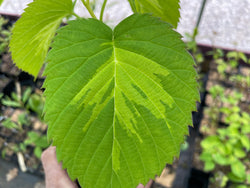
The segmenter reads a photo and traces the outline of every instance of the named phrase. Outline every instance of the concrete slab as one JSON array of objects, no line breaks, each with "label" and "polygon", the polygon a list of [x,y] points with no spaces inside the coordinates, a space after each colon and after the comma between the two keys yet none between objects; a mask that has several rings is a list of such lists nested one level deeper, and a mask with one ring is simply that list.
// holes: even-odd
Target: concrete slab
[{"label": "concrete slab", "polygon": [[[232,0],[207,0],[202,19],[201,20],[199,30],[199,34],[196,39],[198,43],[207,45],[220,47],[234,49],[250,53],[250,0],[242,0],[238,1]],[[192,33],[198,18],[199,11],[203,0],[181,0],[181,19],[178,27],[178,31],[183,34],[186,33]]]},{"label": "concrete slab", "polygon": [[[21,172],[15,164],[8,162],[7,162],[2,159],[0,159],[0,188],[45,188],[45,186],[43,178],[39,177],[26,173]],[[9,171],[14,169],[16,168],[18,169],[18,173],[16,177],[12,180],[8,182],[6,178],[6,176],[9,172]]]}]

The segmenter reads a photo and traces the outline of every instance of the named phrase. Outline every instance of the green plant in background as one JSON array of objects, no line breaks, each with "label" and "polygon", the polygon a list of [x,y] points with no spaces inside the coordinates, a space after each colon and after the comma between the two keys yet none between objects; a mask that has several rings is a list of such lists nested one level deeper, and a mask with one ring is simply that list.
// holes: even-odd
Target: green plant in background
[{"label": "green plant in background", "polygon": [[[4,26],[8,23],[8,20],[0,16],[0,54],[6,53],[8,51],[8,47],[10,39],[11,33],[11,28],[5,29],[4,30]],[[0,4],[1,6],[1,1]]]},{"label": "green plant in background", "polygon": [[[11,130],[16,133],[19,132],[21,133],[19,134],[23,134],[25,127],[30,126],[31,124],[31,113],[35,112],[35,113],[41,121],[43,121],[42,110],[43,112],[44,104],[44,97],[40,94],[36,93],[32,93],[32,92],[31,88],[27,88],[23,93],[22,96],[20,92],[15,93],[15,92],[11,93],[11,97],[0,97],[1,103],[3,106],[12,107],[21,111],[21,112],[22,113],[18,114],[17,120],[12,120],[12,118],[11,117],[7,117],[1,116],[2,118],[0,121],[0,126],[4,127]],[[16,144],[10,147],[8,145],[4,148],[2,152],[2,155],[4,158],[6,150],[10,150],[16,153],[21,152],[26,152],[26,147],[30,141],[25,141],[24,143]],[[39,140],[35,141],[34,140],[33,136],[35,133],[32,133],[33,135],[31,135],[28,132],[28,136],[32,141],[33,139],[32,144],[35,148],[34,152],[35,156],[39,158],[41,152],[45,147],[45,144],[41,146]],[[47,137],[45,136],[41,136],[43,141],[46,141],[47,145],[46,146],[48,146],[48,142],[45,138]]]},{"label": "green plant in background", "polygon": [[222,78],[227,79],[233,83],[233,87],[237,88],[239,91],[243,92],[250,87],[250,74],[248,75],[243,75],[239,74],[238,68],[239,66],[239,62],[241,61],[245,63],[249,63],[250,62],[247,58],[245,54],[241,52],[235,51],[228,52],[226,55],[226,59],[225,61],[223,51],[219,50],[216,50],[217,52],[214,51],[210,53],[213,54],[214,60],[217,65],[217,70]]},{"label": "green plant in background", "polygon": [[40,135],[39,133],[32,131],[28,132],[28,134],[27,138],[24,142],[22,146],[24,149],[28,146],[30,146],[28,145],[34,146],[34,153],[37,158],[40,158],[42,153],[42,150],[48,147],[50,144],[48,143],[46,135]]},{"label": "green plant in background", "polygon": [[249,158],[250,152],[250,115],[245,112],[241,112],[240,108],[237,106],[242,96],[239,92],[235,92],[229,96],[222,98],[222,100],[224,103],[229,105],[229,107],[220,108],[220,112],[224,114],[225,117],[224,120],[228,127],[224,128],[217,128],[217,134],[206,137],[201,143],[203,150],[200,158],[205,164],[204,170],[209,171],[213,170],[219,166],[229,166],[231,170],[228,174],[224,174],[221,178],[219,187],[224,187],[228,180],[237,183],[242,183],[246,182],[250,183],[249,174],[245,173],[250,170],[250,162]]},{"label": "green plant in background", "polygon": [[235,71],[239,64],[240,59],[241,60],[246,63],[248,63],[248,60],[245,54],[241,52],[235,51],[228,52],[226,55],[226,60],[224,60],[224,54],[218,51],[218,53],[213,53],[215,54],[214,59],[218,66],[217,65],[217,69],[220,74],[223,78],[226,78],[226,74],[227,72],[231,72]]},{"label": "green plant in background", "polygon": [[194,58],[197,64],[199,64],[203,63],[205,59],[203,54],[200,50],[198,46],[196,41],[194,40],[193,36],[187,33],[185,35],[188,41],[187,40],[186,46],[187,44],[187,49],[190,51]]},{"label": "green plant in background", "polygon": [[[41,155],[43,149],[49,146],[46,135],[42,135],[41,133],[32,131],[26,131],[34,128],[29,126],[31,126],[32,119],[34,119],[34,115],[38,117],[42,122],[43,118],[42,113],[44,106],[44,98],[41,94],[37,93],[32,93],[32,89],[28,87],[21,96],[20,85],[17,88],[17,93],[13,92],[10,97],[3,97],[3,93],[0,97],[1,103],[2,106],[15,108],[14,114],[17,114],[17,117],[13,118],[14,115],[10,117],[0,116],[1,118],[0,122],[0,126],[11,130],[15,134],[19,137],[23,137],[24,142],[18,143],[11,142],[10,145],[7,140],[2,149],[2,157],[5,158],[6,153],[13,152],[18,156],[24,155],[28,152],[27,147],[31,146],[35,148],[33,151],[35,156],[39,159]],[[28,132],[27,135],[24,133]],[[23,156],[21,159],[24,160]]]},{"label": "green plant in background", "polygon": [[[230,81],[234,82],[236,87],[240,89],[242,91],[249,88],[250,86],[250,72],[249,75],[241,75],[235,74],[237,75],[231,75],[229,78]],[[227,55],[228,60],[229,64],[232,68],[236,68],[238,66],[239,62],[240,61],[244,61],[242,62],[250,64],[250,62],[247,58],[245,54],[241,52],[233,51],[234,52],[229,52]]]},{"label": "green plant in background", "polygon": [[19,131],[23,131],[23,127],[24,125],[29,126],[30,124],[29,117],[28,117],[26,112],[24,112],[18,115],[18,117],[17,122],[14,122],[10,119],[12,118],[6,118],[5,120],[5,118],[1,121],[0,122],[2,126],[7,128],[10,129],[15,129]]},{"label": "green plant in background", "polygon": [[15,129],[22,130],[22,127],[18,126],[17,124],[10,120],[12,119],[8,118],[6,119],[4,119],[1,123],[1,125],[9,129]]},{"label": "green plant in background", "polygon": [[[220,112],[220,109],[222,105],[222,101],[224,100],[225,96],[225,91],[224,87],[223,87],[219,85],[214,85],[216,86],[211,87],[209,91],[209,92],[211,95],[213,101],[213,105],[205,108],[204,114],[205,112],[208,116],[210,121],[211,126],[214,127],[217,125],[218,120]],[[205,131],[205,132],[210,130],[202,130]]]},{"label": "green plant in background", "polygon": [[223,56],[225,55],[223,50],[218,48],[213,48],[213,50],[208,52],[207,55],[212,55],[213,59],[213,60],[217,60],[225,57]]},{"label": "green plant in background", "polygon": [[210,95],[211,93],[212,98],[215,102],[216,103],[224,99],[225,97],[225,93],[224,95],[225,91],[225,88],[219,85],[214,85],[216,86],[211,87],[209,91]]},{"label": "green plant in background", "polygon": [[[176,28],[179,18],[179,0],[128,0],[134,13],[120,23],[113,30],[102,21],[107,0],[103,1],[102,10],[98,20],[88,0],[81,1],[93,18],[87,19],[81,18],[73,12],[75,3],[70,0],[36,0],[28,6],[21,18],[14,26],[10,47],[13,59],[18,67],[36,76],[46,60],[48,64],[45,70],[46,79],[44,84],[46,97],[45,110],[45,118],[49,125],[48,136],[57,148],[57,157],[63,164],[72,180],[77,179],[83,187],[135,187],[140,182],[145,184],[149,179],[160,173],[166,163],[172,163],[173,157],[179,155],[181,145],[184,141],[184,135],[188,135],[188,125],[192,125],[191,111],[196,110],[196,102],[199,97],[193,59],[185,49],[185,44],[180,40],[181,36],[173,30],[172,25]],[[77,19],[57,30],[63,18],[73,16]]]},{"label": "green plant in background", "polygon": [[[11,107],[17,109],[22,112],[19,115],[17,112],[17,119],[13,121],[12,117],[7,117],[1,116],[2,118],[0,121],[0,126],[4,127],[12,131],[17,134],[19,133],[19,136],[23,135],[24,131],[31,125],[31,113],[35,112],[35,113],[42,121],[42,113],[44,105],[44,97],[36,93],[32,93],[31,88],[27,88],[22,95],[18,91],[17,93],[13,92],[11,93],[11,97],[0,97],[1,105],[8,107]],[[44,136],[40,136],[45,143],[42,146],[39,139],[35,140],[33,135],[36,134],[28,132],[27,138],[24,143],[7,145],[3,148],[2,153],[2,157],[5,157],[6,150],[12,151],[16,154],[21,153],[26,153],[26,147],[30,145],[34,146],[34,155],[39,158],[43,148],[44,150],[48,146],[48,142],[45,135]]]},{"label": "green plant in background", "polygon": [[1,125],[4,127],[11,129],[15,129],[19,131],[22,131],[23,129],[23,125],[30,125],[30,123],[28,115],[29,112],[28,109],[26,111],[26,104],[28,100],[30,100],[29,98],[31,94],[31,88],[26,89],[21,97],[20,94],[13,92],[11,93],[11,97],[6,96],[6,97],[3,98],[3,94],[0,98],[1,104],[5,106],[22,109],[23,111],[22,113],[18,115],[17,122],[14,122],[10,119],[12,118],[3,118],[1,122]]},{"label": "green plant in background", "polygon": [[235,51],[230,51],[232,52],[228,52],[226,56],[228,60],[228,62],[230,65],[230,66],[234,68],[238,66],[239,61],[241,60],[246,63],[248,63],[248,60],[246,56],[243,52]]},{"label": "green plant in background", "polygon": [[32,93],[32,90],[29,86],[23,93],[22,95],[14,92],[11,93],[11,97],[6,96],[5,98],[1,99],[1,103],[6,106],[17,108],[20,108],[26,110],[27,114],[31,112],[35,112],[42,121],[43,119],[43,111],[44,107],[45,99],[42,95],[43,94],[36,93]]},{"label": "green plant in background", "polygon": [[[41,135],[40,133],[33,131],[29,131],[24,141],[20,143],[8,145],[8,144],[2,149],[2,153],[1,154],[4,159],[5,157],[6,151],[9,150],[13,151],[16,154],[20,152],[20,153],[25,154],[27,151],[27,147],[31,146],[34,147],[33,154],[39,159],[40,159],[42,152],[42,151],[48,147],[49,147],[50,143],[48,142],[47,137],[46,135]],[[7,128],[11,128],[12,129],[16,127],[5,127]],[[12,122],[10,121],[10,123],[14,123]]]},{"label": "green plant in background", "polygon": [[217,70],[221,77],[222,75],[222,78],[225,78],[225,73],[228,66],[227,62],[223,59],[223,57],[216,59],[214,59],[216,64],[217,64]]},{"label": "green plant in background", "polygon": [[231,81],[239,85],[238,87],[249,88],[250,88],[250,74],[249,76],[239,75],[233,75],[229,78],[230,80]]},{"label": "green plant in background", "polygon": [[25,108],[25,106],[30,96],[32,91],[31,88],[27,88],[23,93],[22,97],[20,93],[13,92],[11,93],[11,97],[7,96],[1,100],[1,102],[3,105],[12,107],[17,108]]},{"label": "green plant in background", "polygon": [[41,120],[43,121],[43,113],[45,101],[45,99],[43,95],[38,93],[33,93],[28,100],[26,108],[29,110],[30,110],[36,113],[40,119]]}]

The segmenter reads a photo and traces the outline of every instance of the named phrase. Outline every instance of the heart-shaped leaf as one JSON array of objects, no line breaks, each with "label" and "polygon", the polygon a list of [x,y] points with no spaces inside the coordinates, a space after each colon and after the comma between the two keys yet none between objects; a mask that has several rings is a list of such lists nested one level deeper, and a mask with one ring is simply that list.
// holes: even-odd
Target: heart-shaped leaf
[{"label": "heart-shaped leaf", "polygon": [[48,135],[56,146],[58,159],[63,161],[63,167],[66,168],[71,178],[77,179],[83,187],[136,187],[140,182],[145,183],[151,178],[160,173],[166,163],[171,163],[174,156],[178,156],[180,149],[180,145],[184,140],[184,135],[188,134],[188,125],[192,124],[191,111],[196,109],[196,102],[199,98],[193,59],[185,49],[185,45],[180,39],[180,35],[173,31],[169,24],[149,15],[134,14],[120,23],[113,31],[103,23],[94,19],[83,19],[72,21],[66,26],[59,30],[48,56],[48,65],[45,71],[47,76],[44,86],[46,87],[45,94],[47,98],[45,108],[45,118],[49,123]]}]

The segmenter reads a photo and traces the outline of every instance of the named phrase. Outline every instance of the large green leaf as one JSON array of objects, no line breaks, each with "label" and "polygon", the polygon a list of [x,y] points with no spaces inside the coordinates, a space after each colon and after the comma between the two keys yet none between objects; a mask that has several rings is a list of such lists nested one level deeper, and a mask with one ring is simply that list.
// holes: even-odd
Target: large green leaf
[{"label": "large green leaf", "polygon": [[196,109],[196,102],[199,98],[193,59],[184,48],[184,44],[180,39],[180,35],[173,31],[170,25],[150,15],[144,15],[134,14],[120,23],[113,31],[103,23],[94,19],[83,19],[69,22],[69,24],[59,30],[48,56],[48,65],[45,71],[47,77],[44,85],[46,89],[45,119],[49,122],[48,136],[53,139],[53,144],[57,146],[57,153],[58,159],[63,161],[63,167],[67,169],[71,179],[77,178],[83,187],[135,187],[139,183],[145,183],[156,174],[160,174],[166,163],[172,163],[173,157],[179,155],[180,145],[184,140],[184,135],[188,134],[188,125],[192,125],[191,111]]},{"label": "large green leaf", "polygon": [[14,27],[13,32],[12,38],[10,42],[10,50],[15,64],[21,69],[37,77],[39,71],[43,64],[47,54],[51,41],[55,34],[56,30],[59,26],[63,18],[68,15],[72,13],[73,6],[71,0],[34,0],[34,2],[30,3],[28,7],[22,15],[22,16],[16,23]]},{"label": "large green leaf", "polygon": [[3,0],[0,0],[0,7],[3,2]]},{"label": "large green leaf", "polygon": [[159,17],[165,21],[169,22],[170,23],[176,28],[179,21],[180,14],[179,9],[180,8],[179,4],[179,0],[128,0],[130,4],[133,11],[135,12],[137,11],[143,13],[153,13],[154,16]]}]

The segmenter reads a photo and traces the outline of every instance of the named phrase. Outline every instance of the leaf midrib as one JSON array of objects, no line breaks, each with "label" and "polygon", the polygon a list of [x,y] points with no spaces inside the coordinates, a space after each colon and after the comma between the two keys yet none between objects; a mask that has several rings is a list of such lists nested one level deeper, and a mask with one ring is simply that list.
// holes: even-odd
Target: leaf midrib
[{"label": "leaf midrib", "polygon": [[[113,124],[112,123],[113,129],[113,136],[112,151],[112,167],[113,173],[114,171],[115,173],[114,167],[114,163],[113,165],[114,160],[113,157],[114,147],[115,147],[114,145],[115,141],[113,140],[117,139],[115,137],[115,122],[116,102],[115,104],[116,98],[116,84],[117,82],[116,77],[117,79],[116,75],[116,71],[117,65],[116,65],[117,63],[116,54],[114,39],[114,34],[113,32],[112,39],[113,51],[113,55],[114,61],[113,59],[114,65],[114,89],[113,94],[114,102],[113,106],[114,104]],[[111,181],[111,185],[113,181],[113,179],[112,181],[113,175],[113,174],[112,172]]]}]

